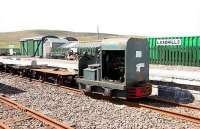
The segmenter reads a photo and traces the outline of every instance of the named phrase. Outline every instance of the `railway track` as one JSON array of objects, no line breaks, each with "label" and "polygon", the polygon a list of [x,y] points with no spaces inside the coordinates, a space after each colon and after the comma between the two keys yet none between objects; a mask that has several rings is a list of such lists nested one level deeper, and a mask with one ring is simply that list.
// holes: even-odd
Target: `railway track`
[{"label": "railway track", "polygon": [[[122,99],[117,99],[113,101],[112,100],[112,98],[107,97],[99,95],[92,94],[88,94],[86,95],[92,96],[92,97],[101,99],[102,98],[116,103],[124,104],[131,107],[139,107],[148,109],[156,111],[160,113],[164,113],[163,114],[178,118],[192,122],[199,124],[200,124],[200,118],[188,115],[182,114],[183,113],[178,113],[173,111],[169,111],[164,109],[162,109],[158,107],[149,105],[150,104],[145,104],[126,101],[120,100]],[[171,105],[175,105],[175,106],[187,108],[191,110],[195,110],[200,111],[200,108],[193,106],[184,104],[180,104],[175,102],[163,99],[156,97],[149,97],[145,99],[148,99],[161,102],[163,103],[167,103]],[[58,86],[61,88],[70,92],[72,88],[67,87],[63,86]],[[72,91],[73,92],[81,94],[85,94],[83,92],[77,89],[73,89]]]},{"label": "railway track", "polygon": [[2,123],[0,123],[0,129],[9,129],[11,128],[6,125]]},{"label": "railway track", "polygon": [[[180,104],[175,102],[163,99],[156,97],[151,97],[145,98],[144,97],[145,101],[141,100],[136,100],[130,101],[119,99],[115,99],[102,96],[92,95],[93,98],[98,99],[102,99],[108,100],[113,103],[120,104],[120,105],[123,104],[130,107],[142,108],[152,110],[158,112],[167,116],[171,116],[172,117],[177,118],[188,121],[198,124],[200,124],[200,118],[198,114],[195,117],[193,113],[195,112],[200,114],[200,108],[193,106],[184,104]],[[183,108],[188,110],[188,113],[184,113],[172,110],[170,110],[174,108],[178,108],[176,109]],[[151,103],[153,100],[157,105],[155,105]],[[165,108],[163,108],[167,105],[170,105],[170,109],[168,106]],[[159,105],[163,105],[162,106],[158,106],[158,104],[159,102]],[[194,111],[191,113],[189,112]]]},{"label": "railway track", "polygon": [[173,105],[186,108],[194,110],[196,110],[200,111],[200,108],[198,107],[193,106],[191,105],[185,104],[177,103],[173,101],[168,100],[161,98],[157,97],[153,96],[155,97],[149,96],[151,97],[147,97],[147,99],[155,101],[159,101],[164,103],[168,103]]},{"label": "railway track", "polygon": [[[160,107],[152,106],[151,104],[139,103],[132,102],[126,101],[119,99],[115,99],[117,100],[112,101],[112,98],[107,97],[99,95],[89,94],[86,95],[93,96],[95,98],[100,98],[98,99],[105,98],[107,100],[117,103],[124,104],[131,107],[139,107],[148,109],[159,112],[160,113],[174,117],[178,118],[192,122],[199,124],[200,124],[200,118],[192,116],[192,114],[190,115],[188,115],[180,113],[173,111],[171,111],[159,108]],[[200,111],[200,108],[198,107],[193,106],[185,104],[181,104],[171,101],[163,99],[156,97],[149,97],[145,99],[157,101],[164,103],[165,103],[179,107],[188,108],[186,109]],[[65,90],[70,91],[71,89],[71,88],[60,86]],[[79,90],[78,91],[76,88],[75,93],[83,94],[83,92]],[[72,90],[73,92],[75,91],[73,90]]]},{"label": "railway track", "polygon": [[[26,107],[22,105],[17,103],[6,97],[2,96],[0,96],[1,111],[2,109],[3,111],[2,116],[4,119],[0,119],[0,128],[7,129],[11,128],[16,128],[15,122],[16,123],[26,123],[27,126],[26,128],[30,128],[30,124],[34,122],[39,123],[40,123],[41,126],[42,124],[42,128],[57,129],[73,129],[72,127],[66,124],[64,124],[55,120],[40,113]],[[3,113],[7,112],[5,113],[8,115],[4,116]],[[27,124],[28,121],[29,124]],[[23,124],[22,126],[24,126]],[[30,121],[32,122],[29,122]]]},{"label": "railway track", "polygon": [[[188,121],[195,123],[200,124],[200,118],[195,116],[192,115],[194,114],[187,115],[189,114],[185,114],[178,112],[169,110],[150,104],[152,103],[147,103],[143,101],[137,101],[139,102],[133,101],[128,101],[120,99],[115,99],[99,95],[90,94],[86,94],[96,99],[104,99],[117,104],[122,104],[126,105],[130,107],[135,107],[149,109],[166,115],[177,118]],[[200,108],[197,107],[184,104],[179,104],[175,102],[166,100],[165,99],[161,99],[156,97],[149,97],[145,99],[151,101],[153,101],[151,100],[161,103],[172,105],[175,107],[183,108],[187,108],[189,110],[194,110],[198,112],[200,111]],[[63,89],[64,90],[68,92],[72,92],[78,94],[84,94],[83,92],[77,89],[72,88],[64,86],[57,85],[47,82],[42,82],[49,85],[56,86]],[[41,81],[34,79],[30,79],[33,81],[39,82]],[[27,78],[23,78],[27,81],[30,80]],[[20,76],[15,76],[18,77]]]},{"label": "railway track", "polygon": [[[129,106],[134,107],[138,107],[152,110],[163,114],[177,118],[188,121],[195,123],[200,124],[200,117],[194,116],[194,114],[190,113],[182,113],[178,111],[172,110],[170,109],[177,107],[175,108],[187,108],[185,109],[192,111],[193,109],[193,112],[199,112],[200,110],[198,107],[196,107],[188,105],[184,105],[176,103],[173,102],[160,99],[151,97],[150,99],[152,100],[159,101],[159,103],[167,104],[166,103],[169,105],[174,105],[174,107],[173,106],[170,108],[165,108],[153,105],[152,103],[140,102],[138,103],[134,102],[124,101],[122,102]],[[148,97],[147,99],[149,99]]]}]

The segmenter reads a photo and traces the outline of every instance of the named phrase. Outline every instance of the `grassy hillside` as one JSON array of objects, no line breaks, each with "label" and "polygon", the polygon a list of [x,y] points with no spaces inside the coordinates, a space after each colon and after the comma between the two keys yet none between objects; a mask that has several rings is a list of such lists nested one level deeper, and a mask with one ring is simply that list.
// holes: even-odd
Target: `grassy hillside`
[{"label": "grassy hillside", "polygon": [[[66,31],[52,30],[27,30],[23,31],[11,32],[0,33],[0,48],[7,48],[9,44],[13,44],[17,46],[15,47],[19,47],[19,43],[18,41],[22,38],[38,36],[45,35],[52,35],[60,37],[66,37],[71,36],[76,38],[82,41],[92,41],[97,40],[97,34],[95,33],[77,32]],[[121,36],[117,35],[101,33],[100,36],[101,39],[106,38],[116,37],[120,37]]]}]

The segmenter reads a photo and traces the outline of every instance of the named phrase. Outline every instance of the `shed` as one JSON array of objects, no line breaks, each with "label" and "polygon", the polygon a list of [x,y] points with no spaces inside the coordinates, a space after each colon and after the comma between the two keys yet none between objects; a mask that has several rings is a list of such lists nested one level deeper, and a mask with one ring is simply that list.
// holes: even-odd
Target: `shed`
[{"label": "shed", "polygon": [[69,41],[77,41],[79,40],[73,37],[65,37],[64,39],[68,40]]},{"label": "shed", "polygon": [[58,37],[54,36],[40,36],[36,37],[24,38],[20,40],[20,46],[21,54],[27,56],[33,56],[48,57],[48,55],[51,51],[52,48],[55,48],[60,46],[64,44],[66,44],[69,42],[65,39],[59,39]]},{"label": "shed", "polygon": [[65,48],[71,50],[73,50],[74,52],[78,52],[81,53],[84,49],[84,52],[86,48],[90,53],[92,50],[96,50],[95,49],[100,47],[101,43],[99,42],[89,42],[85,43],[75,42],[70,42],[70,44],[65,44],[61,46],[61,48]]}]

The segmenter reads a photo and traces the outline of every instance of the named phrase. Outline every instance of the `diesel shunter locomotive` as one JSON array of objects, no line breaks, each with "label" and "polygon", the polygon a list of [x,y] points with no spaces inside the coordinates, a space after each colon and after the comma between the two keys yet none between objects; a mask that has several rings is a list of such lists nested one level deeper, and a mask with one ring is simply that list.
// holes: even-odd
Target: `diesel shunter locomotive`
[{"label": "diesel shunter locomotive", "polygon": [[78,50],[80,56],[78,66],[79,72],[78,76],[76,80],[79,86],[79,88],[85,92],[89,92],[93,93],[102,94],[106,96],[118,97],[129,98],[138,98],[148,96],[151,94],[152,88],[151,84],[148,83],[149,77],[149,51],[147,41],[146,39],[138,38],[121,38],[119,39],[106,39],[102,41],[99,45],[79,47]]}]

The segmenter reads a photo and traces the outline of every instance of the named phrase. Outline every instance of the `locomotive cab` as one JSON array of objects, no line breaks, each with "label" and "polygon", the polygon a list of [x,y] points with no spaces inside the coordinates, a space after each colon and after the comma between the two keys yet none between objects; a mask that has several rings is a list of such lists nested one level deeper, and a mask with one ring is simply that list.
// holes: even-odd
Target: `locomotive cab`
[{"label": "locomotive cab", "polygon": [[79,61],[79,77],[76,79],[79,84],[79,88],[86,92],[91,92],[106,95],[104,96],[120,97],[131,98],[144,97],[150,95],[152,88],[150,84],[148,83],[149,75],[148,47],[146,39],[134,38],[126,39],[128,38],[122,38],[118,39],[107,39],[102,41],[98,47],[94,48],[95,54],[92,55],[86,51],[85,51]]},{"label": "locomotive cab", "polygon": [[102,69],[102,79],[106,81],[118,82],[119,83],[124,83],[125,79],[125,51],[121,50],[103,50],[102,53],[102,63],[101,61]]}]

